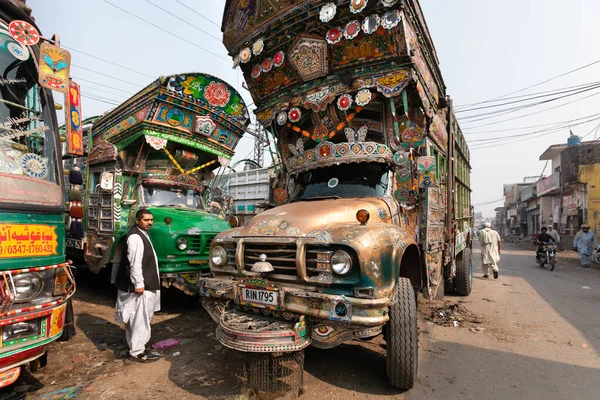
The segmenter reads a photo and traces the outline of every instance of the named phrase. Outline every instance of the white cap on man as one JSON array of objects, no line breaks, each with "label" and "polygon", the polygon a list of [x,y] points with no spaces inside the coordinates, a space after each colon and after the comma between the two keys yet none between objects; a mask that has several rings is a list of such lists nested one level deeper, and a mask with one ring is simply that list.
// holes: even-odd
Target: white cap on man
[{"label": "white cap on man", "polygon": [[487,228],[491,228],[491,223],[487,222],[483,225]]}]

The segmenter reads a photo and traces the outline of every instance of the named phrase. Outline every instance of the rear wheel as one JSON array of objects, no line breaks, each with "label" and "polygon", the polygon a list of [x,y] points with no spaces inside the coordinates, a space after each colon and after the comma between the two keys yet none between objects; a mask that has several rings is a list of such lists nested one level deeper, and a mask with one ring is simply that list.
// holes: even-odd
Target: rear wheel
[{"label": "rear wheel", "polygon": [[472,273],[473,275],[471,256],[471,249],[465,248],[457,261],[457,265],[455,281],[455,290],[458,294],[463,296],[467,296],[471,293],[472,287]]},{"label": "rear wheel", "polygon": [[418,362],[418,343],[417,310],[413,288],[409,279],[405,278],[399,278],[396,301],[390,308],[389,320],[387,324],[386,334],[387,344],[386,348],[387,358],[387,374],[392,386],[402,389],[409,389],[413,387],[416,379]]}]

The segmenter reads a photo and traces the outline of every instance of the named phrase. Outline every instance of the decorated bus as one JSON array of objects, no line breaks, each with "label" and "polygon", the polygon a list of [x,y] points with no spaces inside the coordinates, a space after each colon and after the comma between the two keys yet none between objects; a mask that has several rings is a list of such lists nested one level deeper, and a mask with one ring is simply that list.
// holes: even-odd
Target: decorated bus
[{"label": "decorated bus", "polygon": [[0,0],[0,277],[0,326],[2,333],[0,340],[0,388],[13,383],[27,364],[33,372],[46,363],[48,345],[59,338],[63,332],[69,300],[76,289],[69,263],[65,260],[65,236],[63,215],[64,193],[60,143],[55,106],[51,90],[67,93],[70,87],[69,74],[70,54],[58,46],[58,37],[50,39],[42,37],[31,16],[31,10],[24,2]]},{"label": "decorated bus", "polygon": [[85,261],[94,273],[119,259],[118,242],[135,222],[135,214],[141,207],[150,210],[154,216],[155,223],[149,233],[157,254],[162,284],[165,288],[173,286],[191,295],[197,295],[199,275],[208,273],[208,251],[213,237],[231,227],[224,217],[213,213],[211,186],[215,183],[213,170],[228,164],[240,139],[249,123],[248,111],[240,94],[230,85],[215,77],[198,72],[161,77],[116,108],[94,122],[89,143],[83,204],[71,210],[70,236],[76,238],[85,237]]}]

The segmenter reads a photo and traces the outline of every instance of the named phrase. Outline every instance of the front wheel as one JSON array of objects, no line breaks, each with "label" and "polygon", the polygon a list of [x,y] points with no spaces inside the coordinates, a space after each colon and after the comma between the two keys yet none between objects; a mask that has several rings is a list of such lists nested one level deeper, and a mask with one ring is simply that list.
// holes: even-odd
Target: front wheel
[{"label": "front wheel", "polygon": [[390,308],[389,320],[386,327],[386,337],[387,343],[386,350],[387,374],[392,386],[402,389],[409,389],[413,387],[417,376],[418,358],[418,343],[417,310],[413,287],[409,279],[405,278],[399,278],[395,302]]},{"label": "front wheel", "polygon": [[553,257],[551,260],[550,258],[549,265],[549,270],[552,271],[554,270],[556,263],[556,261]]}]

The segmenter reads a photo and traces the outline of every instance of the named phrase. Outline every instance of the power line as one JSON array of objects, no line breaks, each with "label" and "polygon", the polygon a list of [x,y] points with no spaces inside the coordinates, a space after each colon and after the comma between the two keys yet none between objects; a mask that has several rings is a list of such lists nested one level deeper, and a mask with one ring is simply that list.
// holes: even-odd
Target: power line
[{"label": "power line", "polygon": [[132,83],[126,80],[125,80],[106,74],[100,72],[84,67],[71,63],[71,66],[75,66],[75,67],[97,74],[118,81],[129,84],[129,85],[136,86],[140,89],[141,85]]},{"label": "power line", "polygon": [[95,59],[102,61],[111,65],[119,67],[138,74],[141,75],[155,79],[156,77],[144,73],[125,66],[109,61],[100,57],[98,57],[82,51],[67,46],[63,46],[63,47],[68,49]]},{"label": "power line", "polygon": [[174,17],[195,29],[207,35],[216,40],[220,43],[222,39],[215,36],[210,33],[203,30],[194,25],[180,17],[176,15],[156,4],[155,4],[148,0],[146,0],[146,2],[152,5],[170,15]]},{"label": "power line", "polygon": [[500,141],[512,138],[530,136],[536,134],[545,132],[549,134],[560,130],[570,126],[576,126],[586,124],[600,119],[600,117],[596,117],[586,121],[571,125],[567,123],[560,126],[535,131],[527,133],[511,135],[507,136],[500,136],[491,138],[487,138],[475,140],[468,140],[469,143],[483,142],[487,142]]},{"label": "power line", "polygon": [[111,101],[104,100],[88,95],[86,95],[82,93],[81,96],[88,99],[116,106],[120,105],[120,103],[116,103]]},{"label": "power line", "polygon": [[[525,118],[525,117],[542,113],[571,104],[592,97],[599,95],[600,93],[597,93],[578,99],[553,107],[543,110],[538,111],[533,113],[526,114],[519,116],[499,121],[489,123],[470,127],[472,129],[493,125],[499,124],[518,119]],[[465,123],[461,123],[461,125],[476,122],[474,121],[466,121]]]},{"label": "power line", "polygon": [[[561,89],[547,92],[547,94],[540,94],[525,96],[517,96],[522,98],[521,99],[503,103],[461,110],[457,111],[457,113],[462,113],[485,109],[493,108],[502,106],[515,104],[537,99],[551,96],[561,94],[570,93],[581,89],[588,88],[599,87],[600,81],[595,82],[583,85],[578,85],[574,87]],[[523,99],[522,97],[528,97]]]},{"label": "power line", "polygon": [[76,81],[81,81],[91,83],[100,86],[108,88],[121,92],[125,93],[129,95],[133,95],[135,93],[126,91],[123,90],[112,86],[106,85],[93,81],[78,77],[72,76],[72,78]]},{"label": "power line", "polygon": [[461,107],[472,106],[476,105],[483,104],[515,94],[541,85],[552,81],[581,70],[587,68],[596,64],[600,63],[600,59],[575,69],[546,80],[527,87],[495,98],[481,102],[464,105],[459,106],[456,108]]},{"label": "power line", "polygon": [[190,7],[179,0],[175,0],[175,1],[188,9],[199,16],[215,26],[220,29],[221,27],[208,18],[203,15]]},{"label": "power line", "polygon": [[106,3],[137,19],[142,21],[162,31],[179,39],[200,49],[221,59],[225,61],[230,62],[230,60],[201,46],[165,29],[160,26],[155,24],[132,13],[112,3],[107,0],[102,0]]},{"label": "power line", "polygon": [[560,96],[555,98],[521,106],[509,108],[504,109],[481,114],[474,115],[463,117],[461,117],[461,121],[469,119],[478,118],[467,122],[472,122],[495,118],[496,116],[503,115],[539,105],[559,100],[600,88],[600,85],[595,85],[595,86],[580,90],[576,92]]},{"label": "power line", "polygon": [[505,132],[510,131],[515,131],[525,129],[535,128],[542,127],[550,127],[558,125],[567,124],[577,121],[600,115],[600,113],[598,113],[575,119],[544,124],[536,125],[532,125],[528,126],[511,128],[492,130],[476,132],[463,132],[464,135],[477,135],[489,133]]},{"label": "power line", "polygon": [[95,91],[97,91],[114,96],[120,96],[125,98],[129,96],[127,96],[123,94],[119,94],[105,90],[93,87],[89,87],[86,83],[85,87],[83,84],[82,87],[86,90],[91,89]]}]

